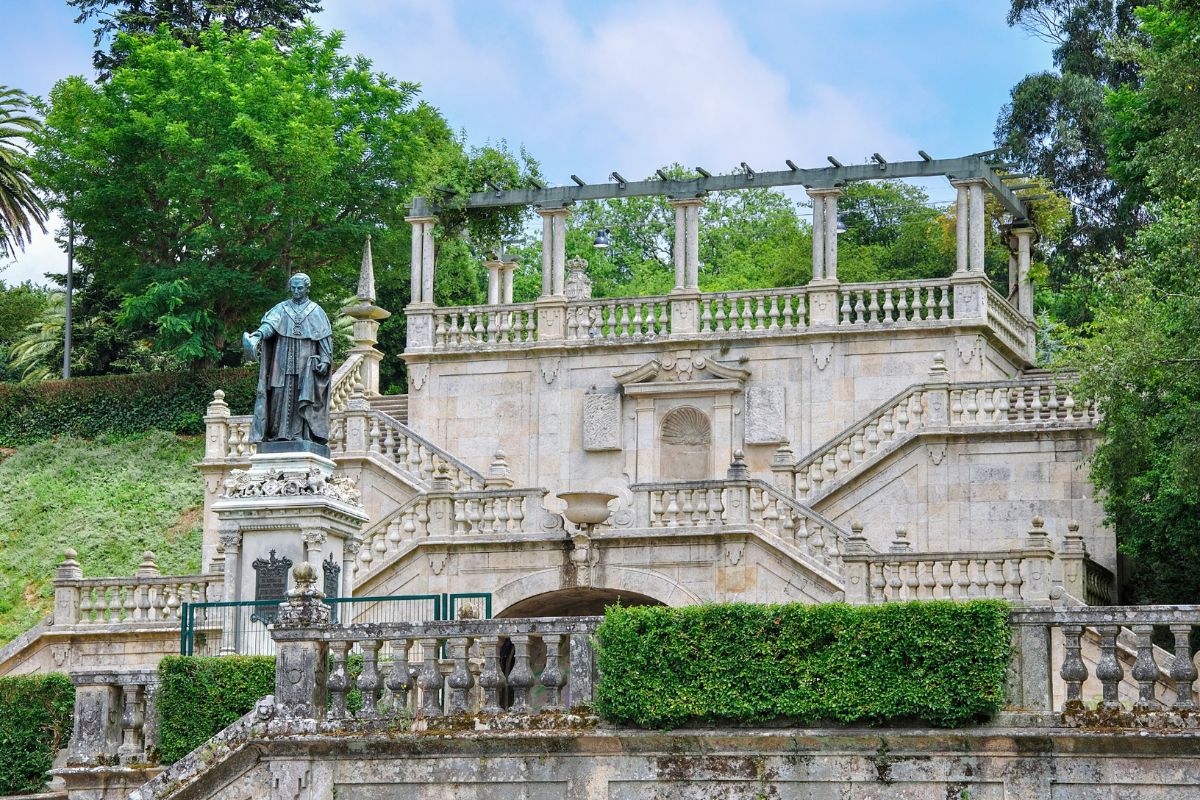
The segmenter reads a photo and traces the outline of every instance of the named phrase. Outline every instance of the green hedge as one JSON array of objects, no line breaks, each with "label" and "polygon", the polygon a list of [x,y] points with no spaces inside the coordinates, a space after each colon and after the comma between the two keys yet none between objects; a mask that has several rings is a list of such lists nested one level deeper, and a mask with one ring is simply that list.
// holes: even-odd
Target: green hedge
[{"label": "green hedge", "polygon": [[0,678],[0,794],[21,794],[39,792],[44,787],[57,752],[67,745],[72,731],[75,689],[66,675],[51,673],[47,674]]},{"label": "green hedge", "polygon": [[16,446],[59,435],[91,437],[106,433],[125,435],[156,429],[186,434],[203,433],[203,415],[215,389],[222,389],[233,413],[248,413],[252,410],[258,372],[253,368],[237,368],[108,376],[28,384],[0,384],[0,446]]},{"label": "green hedge", "polygon": [[159,756],[162,763],[169,764],[184,756],[254,708],[258,700],[275,692],[275,657],[247,656],[230,656],[215,658],[174,656],[165,658],[159,664],[160,687],[157,702],[159,721]]},{"label": "green hedge", "polygon": [[650,607],[609,608],[597,633],[601,679],[597,692],[597,711],[610,721],[667,729],[689,722],[748,723],[784,718],[800,724],[916,722],[951,727],[986,717],[1001,708],[1011,645],[1007,605],[998,601],[937,601],[873,606],[720,604],[680,608]]}]

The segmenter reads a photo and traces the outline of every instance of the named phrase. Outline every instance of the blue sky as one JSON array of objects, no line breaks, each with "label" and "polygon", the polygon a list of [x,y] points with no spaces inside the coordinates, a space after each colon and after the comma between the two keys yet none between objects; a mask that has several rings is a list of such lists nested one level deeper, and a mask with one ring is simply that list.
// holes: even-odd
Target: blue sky
[{"label": "blue sky", "polygon": [[[847,163],[865,160],[875,150],[890,160],[912,158],[919,147],[936,156],[953,156],[990,148],[995,119],[1013,84],[1026,74],[1050,68],[1049,46],[1005,24],[1008,0],[657,0],[598,2],[563,0],[326,0],[318,24],[346,32],[345,50],[369,56],[379,70],[423,85],[423,96],[477,144],[502,140],[529,148],[551,183],[566,183],[572,172],[591,182],[603,181],[612,169],[639,178],[670,161],[726,172],[743,160],[758,169],[780,168],[787,157],[803,166],[823,164],[828,153]],[[41,95],[66,74],[91,75],[91,26],[73,24],[73,11],[59,0],[0,0],[0,82]],[[63,255],[50,236],[39,236],[26,254],[0,274],[8,283],[63,269]],[[950,199],[950,187],[937,183],[927,187],[934,200]]]}]

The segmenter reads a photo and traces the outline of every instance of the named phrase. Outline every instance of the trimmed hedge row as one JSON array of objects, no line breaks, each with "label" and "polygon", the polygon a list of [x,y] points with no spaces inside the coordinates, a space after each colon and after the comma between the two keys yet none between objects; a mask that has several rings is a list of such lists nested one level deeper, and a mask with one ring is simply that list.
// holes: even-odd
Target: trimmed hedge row
[{"label": "trimmed hedge row", "polygon": [[258,700],[275,692],[275,657],[257,656],[192,657],[173,656],[162,659],[159,666],[160,687],[157,702],[159,721],[159,756],[162,763],[169,764],[184,756],[254,708]]},{"label": "trimmed hedge row", "polygon": [[106,433],[125,435],[158,429],[185,434],[202,434],[205,409],[215,389],[222,389],[233,413],[250,413],[258,380],[255,367],[174,372],[161,372],[87,378],[29,384],[0,384],[0,445],[12,447],[55,436],[67,434],[91,438]]},{"label": "trimmed hedge row", "polygon": [[597,692],[596,711],[611,721],[665,729],[689,722],[748,723],[783,718],[802,724],[828,722],[873,724],[916,720],[947,728],[987,717],[1001,708],[1011,645],[1007,605],[998,601],[935,601],[872,606],[719,604],[677,608],[659,607],[609,608],[597,633],[601,679]]},{"label": "trimmed hedge row", "polygon": [[38,793],[45,785],[56,754],[67,745],[72,731],[75,690],[70,680],[61,673],[0,678],[0,795]]}]

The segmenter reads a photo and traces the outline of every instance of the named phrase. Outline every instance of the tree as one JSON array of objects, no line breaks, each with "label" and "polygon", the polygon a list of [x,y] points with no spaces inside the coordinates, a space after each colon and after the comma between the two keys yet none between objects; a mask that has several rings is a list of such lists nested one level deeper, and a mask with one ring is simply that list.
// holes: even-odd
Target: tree
[{"label": "tree", "polygon": [[[409,257],[409,226],[403,221],[410,198],[447,183],[455,192],[481,188],[484,177],[509,186],[524,169],[491,148],[468,153],[436,109],[417,101],[418,87],[372,71],[370,61],[340,54],[341,33],[325,34],[305,23],[281,52],[274,34],[227,33],[217,25],[202,33],[198,47],[188,47],[164,30],[148,36],[119,35],[115,50],[123,59],[108,81],[94,86],[78,76],[61,81],[51,91],[44,130],[37,136],[37,175],[57,204],[77,226],[77,255],[96,313],[120,301],[124,326],[152,334],[156,347],[188,363],[214,363],[227,351],[229,341],[262,310],[277,301],[289,273],[304,270],[314,278],[314,297],[333,305],[355,284],[363,238],[371,231],[377,262],[404,270]],[[499,228],[514,216],[512,211],[460,222],[460,227]],[[386,298],[397,310],[408,297]]]},{"label": "tree", "polygon": [[[93,64],[105,79],[121,64],[126,54],[115,45],[120,33],[137,35],[154,33],[164,26],[186,45],[200,45],[202,33],[218,22],[228,32],[262,33],[267,27],[275,29],[277,41],[285,42],[288,32],[306,16],[320,12],[320,0],[188,0],[67,0],[68,5],[80,11],[74,21],[79,24],[96,18]],[[108,50],[102,47],[107,42]]]},{"label": "tree", "polygon": [[0,258],[12,256],[27,245],[34,226],[45,231],[46,208],[33,187],[28,172],[28,154],[23,142],[39,128],[39,121],[28,113],[29,99],[23,92],[0,84]]},{"label": "tree", "polygon": [[1120,551],[1134,559],[1133,599],[1139,602],[1186,603],[1200,599],[1200,578],[1193,566],[1200,553],[1200,433],[1195,423],[1200,413],[1200,252],[1200,151],[1197,145],[1200,71],[1200,12],[1193,2],[1167,0],[1159,7],[1138,10],[1146,43],[1126,52],[1131,64],[1140,65],[1139,79],[1111,93],[1107,101],[1114,120],[1107,133],[1113,172],[1146,197],[1152,219],[1134,238],[1128,252],[1101,260],[1093,272],[1092,312],[1095,319],[1072,362],[1081,369],[1081,389],[1101,406],[1101,440],[1092,463],[1092,480],[1101,492],[1108,519],[1115,526]]},{"label": "tree", "polygon": [[[1145,220],[1139,201],[1108,171],[1105,131],[1112,123],[1112,114],[1105,102],[1105,90],[1138,81],[1138,70],[1117,55],[1113,42],[1140,37],[1133,10],[1154,0],[1012,0],[1008,21],[1055,45],[1053,55],[1056,71],[1039,72],[1023,78],[1012,90],[1011,101],[1002,108],[996,126],[995,141],[1022,170],[1045,179],[1071,200],[1074,212],[1072,220],[1055,246],[1048,277],[1055,288],[1062,289],[1075,284],[1078,291],[1092,255],[1120,249]],[[1078,303],[1063,306],[1073,322],[1081,322],[1085,314]]]}]

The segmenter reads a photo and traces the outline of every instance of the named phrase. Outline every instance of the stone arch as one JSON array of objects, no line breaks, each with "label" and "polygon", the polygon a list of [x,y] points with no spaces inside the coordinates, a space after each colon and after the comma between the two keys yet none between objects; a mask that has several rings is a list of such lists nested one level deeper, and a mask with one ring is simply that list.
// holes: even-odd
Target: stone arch
[{"label": "stone arch", "polygon": [[703,480],[711,478],[713,441],[712,426],[709,416],[695,406],[684,405],[673,409],[665,414],[660,425],[660,477],[664,480]]},{"label": "stone arch", "polygon": [[502,618],[569,616],[598,616],[603,614],[606,606],[618,604],[625,606],[666,605],[661,601],[640,593],[603,588],[578,587],[567,588],[528,597],[509,606],[495,616]]},{"label": "stone arch", "polygon": [[[616,567],[603,568],[604,585],[598,589],[612,592],[622,597],[633,597],[646,598],[656,604],[679,606],[698,604],[706,600],[667,576],[653,570]],[[561,568],[539,570],[518,578],[493,590],[493,617],[514,617],[508,610],[527,600],[540,596],[587,587],[563,586]]]}]

